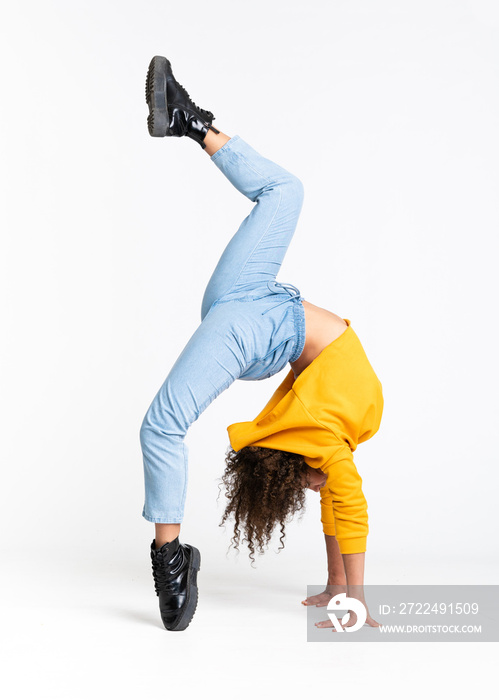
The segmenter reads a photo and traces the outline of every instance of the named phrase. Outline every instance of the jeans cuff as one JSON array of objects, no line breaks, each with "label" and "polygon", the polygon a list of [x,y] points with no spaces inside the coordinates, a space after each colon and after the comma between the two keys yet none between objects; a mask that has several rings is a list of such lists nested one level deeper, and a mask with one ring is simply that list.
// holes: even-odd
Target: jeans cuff
[{"label": "jeans cuff", "polygon": [[232,137],[220,148],[211,156],[211,160],[214,161],[224,153],[231,150],[235,142],[237,142],[241,137],[237,134]]}]

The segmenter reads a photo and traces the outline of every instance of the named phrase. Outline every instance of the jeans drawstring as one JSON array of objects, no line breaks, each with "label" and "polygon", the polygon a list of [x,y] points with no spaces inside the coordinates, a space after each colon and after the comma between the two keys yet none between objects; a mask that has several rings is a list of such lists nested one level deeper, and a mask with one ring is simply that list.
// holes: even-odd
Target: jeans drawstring
[{"label": "jeans drawstring", "polygon": [[262,312],[262,315],[266,314],[269,311],[284,303],[286,303],[292,299],[298,298],[302,298],[300,292],[294,285],[287,283],[282,283],[274,281],[268,283],[268,288],[276,294],[283,293],[280,291],[276,290],[276,288],[282,289],[289,294],[289,297],[279,302]]}]

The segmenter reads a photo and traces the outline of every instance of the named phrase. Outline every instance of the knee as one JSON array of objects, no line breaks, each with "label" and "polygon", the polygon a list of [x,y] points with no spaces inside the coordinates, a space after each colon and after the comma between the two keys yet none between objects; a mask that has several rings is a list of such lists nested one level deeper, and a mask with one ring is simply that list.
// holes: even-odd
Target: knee
[{"label": "knee", "polygon": [[294,191],[297,198],[301,201],[303,201],[304,195],[304,186],[301,180],[301,179],[294,175],[292,177]]},{"label": "knee", "polygon": [[165,420],[161,424],[158,418],[157,411],[153,403],[149,408],[143,419],[139,432],[139,437],[142,450],[145,453],[155,449],[155,445],[161,440],[162,436],[168,433],[167,426]]},{"label": "knee", "polygon": [[[159,445],[163,445],[175,443],[183,441],[187,432],[190,423],[187,418],[185,409],[166,398],[158,393],[148,410],[143,419],[139,433],[140,442],[143,452],[152,451],[156,450]],[[175,393],[166,384],[161,393],[167,396],[170,393]]]},{"label": "knee", "polygon": [[214,302],[210,295],[208,295],[207,290],[206,291],[203,297],[201,307],[201,321],[205,321],[204,320]]},{"label": "knee", "polygon": [[302,182],[298,177],[291,173],[288,173],[283,183],[283,193],[296,208],[298,212],[301,210],[304,198],[304,187]]},{"label": "knee", "polygon": [[150,442],[151,438],[151,424],[149,418],[149,412],[144,416],[139,432],[140,444],[143,452],[146,450]]}]

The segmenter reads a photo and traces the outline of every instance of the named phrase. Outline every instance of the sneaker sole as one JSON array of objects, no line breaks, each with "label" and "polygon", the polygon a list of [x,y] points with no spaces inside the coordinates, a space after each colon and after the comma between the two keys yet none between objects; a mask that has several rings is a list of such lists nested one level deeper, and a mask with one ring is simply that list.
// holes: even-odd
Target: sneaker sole
[{"label": "sneaker sole", "polygon": [[148,70],[146,80],[145,95],[149,110],[149,114],[147,121],[149,134],[154,137],[163,137],[169,135],[170,131],[169,126],[168,108],[166,90],[166,73],[171,71],[171,65],[169,60],[164,57],[156,56],[151,61]]},{"label": "sneaker sole", "polygon": [[197,574],[200,569],[200,553],[198,549],[190,545],[189,545],[192,552],[192,555],[189,567],[187,599],[185,607],[181,617],[174,628],[170,628],[170,631],[182,631],[186,629],[190,623],[197,609],[198,597]]}]

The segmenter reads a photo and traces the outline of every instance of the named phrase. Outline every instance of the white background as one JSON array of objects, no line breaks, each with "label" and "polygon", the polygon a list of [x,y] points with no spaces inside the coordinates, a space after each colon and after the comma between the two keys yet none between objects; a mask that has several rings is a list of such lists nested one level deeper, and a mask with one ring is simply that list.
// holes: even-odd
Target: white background
[{"label": "white background", "polygon": [[238,382],[213,403],[189,432],[190,470],[188,498],[181,539],[201,549],[200,600],[194,620],[183,634],[165,632],[159,618],[148,556],[154,526],[142,519],[143,477],[138,431],[145,411],[179,352],[199,323],[202,293],[220,253],[252,205],[229,184],[198,145],[189,139],[150,139],[146,128],[145,71],[153,54],[166,55],[196,103],[216,113],[215,125],[231,136],[237,133],[259,151],[298,175],[305,185],[305,201],[299,225],[278,279],[297,285],[306,299],[350,319],[383,385],[385,409],[380,432],[354,454],[370,509],[365,583],[497,583],[497,305],[499,9],[491,0],[346,1],[160,2],[43,1],[13,3],[1,16],[1,404],[2,622],[11,698],[30,692],[41,698],[138,697],[212,689],[246,698],[278,690],[299,698],[311,692],[415,697],[440,683],[458,695],[486,681],[494,644],[306,644],[306,585],[325,583],[326,565],[318,496],[310,491],[305,517],[289,525],[285,551],[276,554],[277,544],[251,569],[245,551],[225,557],[232,529],[218,528],[225,500],[217,498],[229,423],[254,418],[285,374],[263,382]]}]

